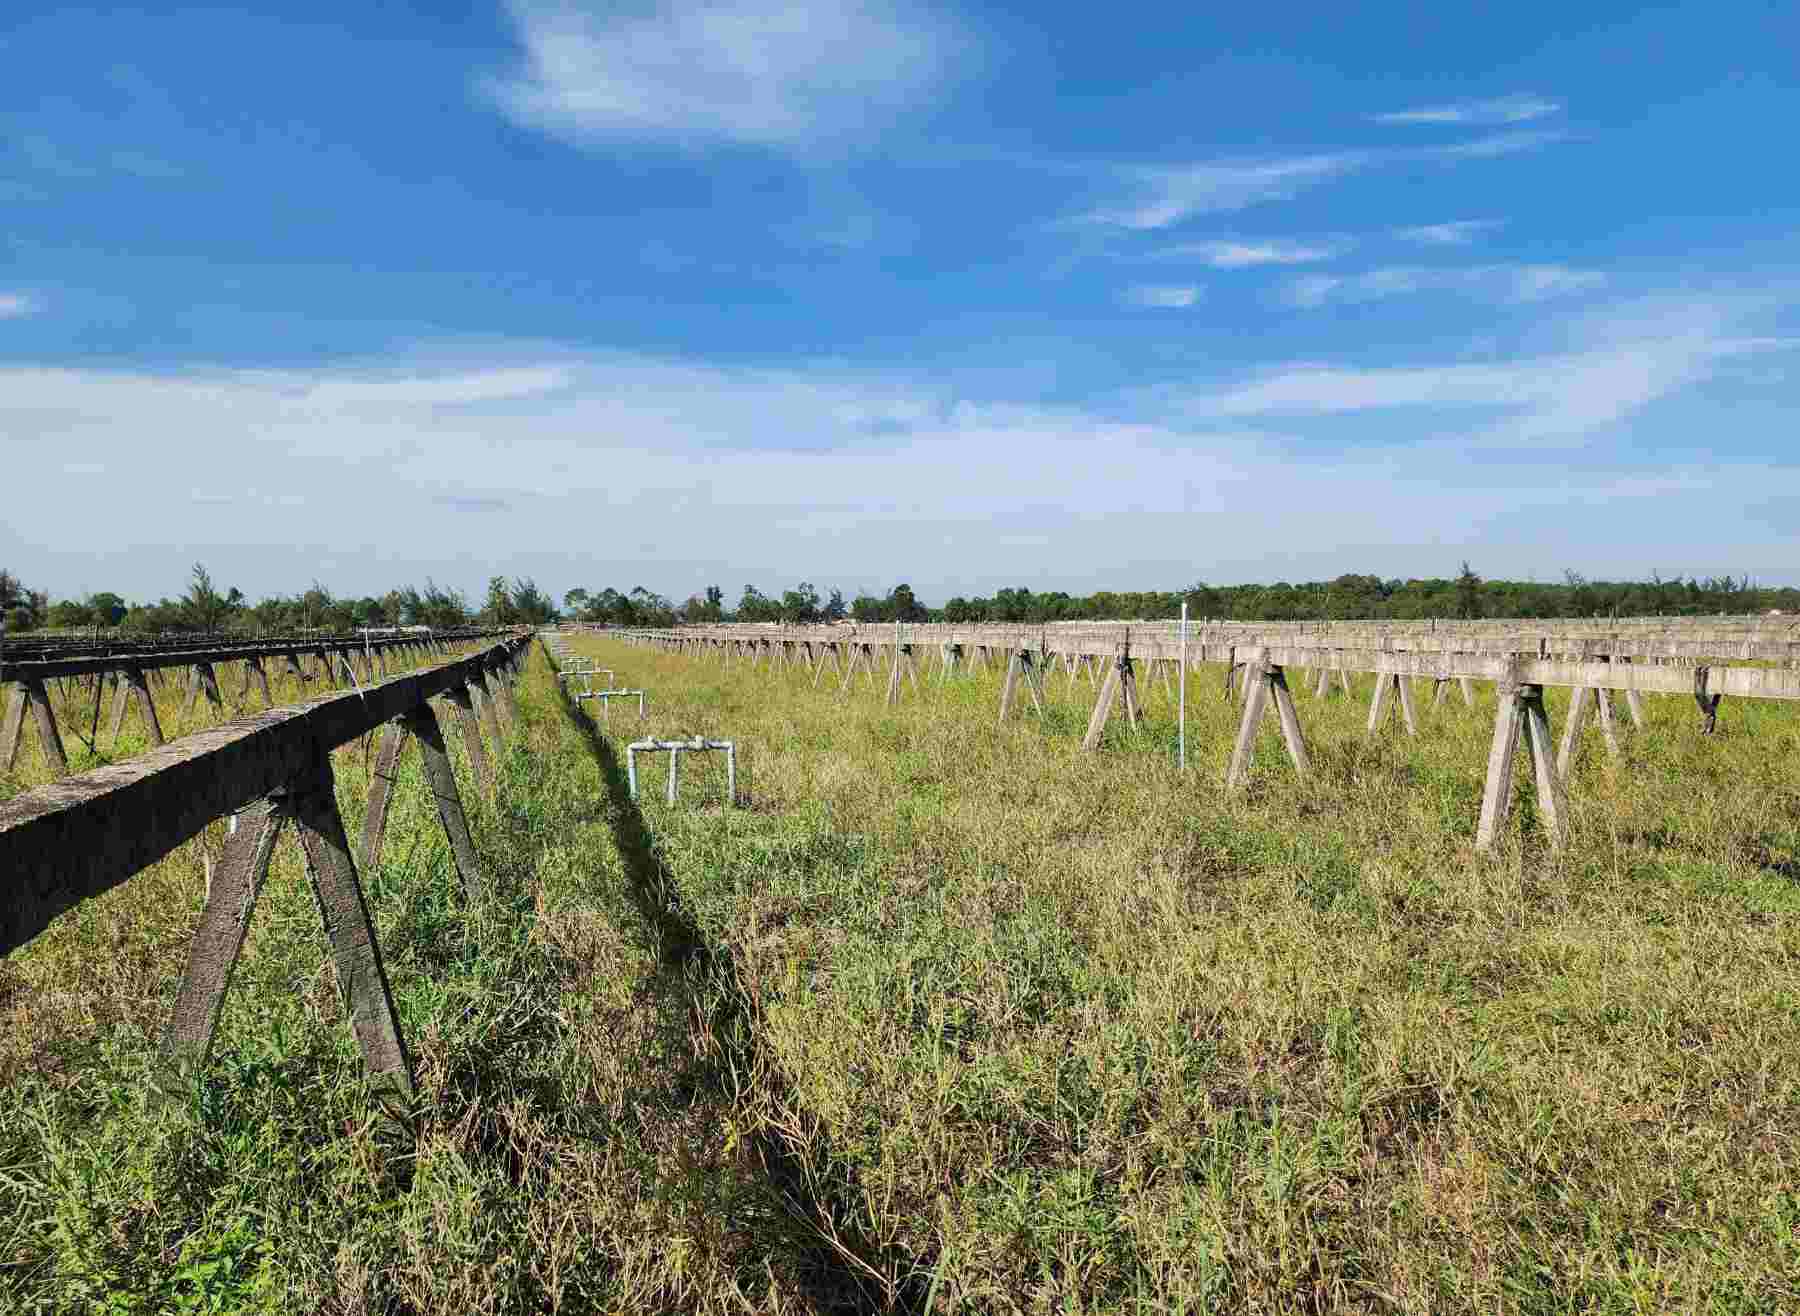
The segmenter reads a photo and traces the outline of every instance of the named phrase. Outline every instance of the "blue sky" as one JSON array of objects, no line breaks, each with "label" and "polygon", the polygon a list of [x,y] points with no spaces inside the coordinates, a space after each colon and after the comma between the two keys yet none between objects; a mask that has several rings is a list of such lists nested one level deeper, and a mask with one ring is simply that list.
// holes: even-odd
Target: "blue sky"
[{"label": "blue sky", "polygon": [[321,582],[353,595],[428,576],[475,591],[492,572],[533,576],[547,588],[645,585],[679,599],[709,583],[884,589],[903,578],[928,600],[1016,585],[1076,590],[1327,577],[1342,572],[1535,576],[1746,572],[1767,583],[1800,583],[1800,168],[1800,9],[1780,4],[1419,6],[957,6],[843,1],[311,3],[137,13],[12,4],[0,32],[0,487],[0,563],[52,592],[175,593],[195,558],[253,596]]}]

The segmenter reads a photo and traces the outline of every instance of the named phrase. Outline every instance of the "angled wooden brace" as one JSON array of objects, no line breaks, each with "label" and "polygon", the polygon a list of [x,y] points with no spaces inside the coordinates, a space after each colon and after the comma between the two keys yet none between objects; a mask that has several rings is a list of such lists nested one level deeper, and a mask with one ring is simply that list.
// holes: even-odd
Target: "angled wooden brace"
[{"label": "angled wooden brace", "polygon": [[311,767],[280,793],[243,812],[238,829],[228,837],[223,862],[216,871],[161,1050],[165,1067],[179,1071],[204,1065],[210,1051],[220,1011],[283,822],[295,821],[316,901],[332,949],[340,994],[376,1094],[390,1118],[405,1122],[413,1087],[411,1062],[397,1017],[378,942],[337,807],[328,753],[320,751]]},{"label": "angled wooden brace", "polygon": [[164,744],[164,736],[157,715],[152,694],[141,668],[126,668],[117,683],[110,734],[115,744],[120,736],[129,704],[135,704],[141,714],[152,745]]},{"label": "angled wooden brace", "polygon": [[1514,765],[1521,736],[1525,739],[1532,762],[1538,812],[1555,849],[1563,845],[1565,810],[1541,687],[1504,679],[1497,683],[1498,705],[1475,844],[1477,853],[1491,852],[1510,814]]},{"label": "angled wooden brace", "polygon": [[1305,779],[1310,774],[1310,762],[1296,708],[1282,668],[1268,663],[1260,652],[1245,663],[1246,679],[1244,706],[1227,773],[1227,789],[1236,789],[1246,781],[1254,758],[1255,739],[1264,714],[1272,703],[1277,713],[1285,746],[1300,778]]},{"label": "angled wooden brace", "polygon": [[1418,733],[1410,686],[1400,675],[1393,673],[1377,673],[1366,732],[1371,736],[1380,729],[1382,716],[1388,707],[1387,703],[1390,693],[1394,694],[1402,715],[1406,733],[1411,737]]},{"label": "angled wooden brace", "polygon": [[1694,675],[1694,696],[1702,717],[1701,733],[1709,736],[1716,732],[1718,706],[1722,698],[1722,692],[1709,694],[1708,685],[1709,668],[1705,666],[1697,666]]},{"label": "angled wooden brace", "polygon": [[1567,781],[1580,745],[1581,737],[1591,711],[1595,712],[1610,756],[1616,758],[1620,751],[1614,729],[1609,690],[1603,687],[1577,687],[1572,691],[1570,707],[1563,737],[1556,757],[1556,769],[1559,780]]},{"label": "angled wooden brace", "polygon": [[36,725],[40,747],[48,764],[58,776],[67,774],[69,766],[48,694],[39,678],[27,678],[11,684],[5,712],[0,722],[0,771],[10,771],[14,764],[22,736],[25,713],[29,707]]}]

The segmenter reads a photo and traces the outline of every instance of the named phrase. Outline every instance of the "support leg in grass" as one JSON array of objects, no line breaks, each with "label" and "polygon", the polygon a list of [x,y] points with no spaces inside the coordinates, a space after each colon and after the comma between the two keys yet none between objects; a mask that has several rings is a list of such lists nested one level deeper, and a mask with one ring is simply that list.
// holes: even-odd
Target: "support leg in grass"
[{"label": "support leg in grass", "polygon": [[1119,693],[1119,666],[1115,663],[1109,666],[1099,692],[1081,748],[1085,751],[1091,751],[1097,748]]},{"label": "support leg in grass", "polygon": [[48,765],[57,776],[67,775],[69,769],[66,754],[48,694],[41,680],[31,678],[11,685],[3,722],[0,720],[0,771],[10,770],[15,762],[23,731],[24,715],[29,711],[36,726],[40,748]]},{"label": "support leg in grass", "polygon": [[391,1117],[403,1120],[414,1088],[411,1062],[400,1029],[376,936],[336,802],[329,756],[322,751],[309,774],[294,783],[289,799],[320,911],[332,949],[340,994],[378,1097]]},{"label": "support leg in grass", "polygon": [[1463,676],[1459,680],[1460,690],[1465,706],[1471,708],[1475,706],[1475,698],[1471,679]]},{"label": "support leg in grass", "polygon": [[495,694],[489,681],[491,673],[483,673],[480,677],[470,682],[468,687],[475,701],[482,724],[493,749],[496,759],[505,753],[504,730],[502,726]]},{"label": "support leg in grass", "polygon": [[1025,654],[1016,651],[1010,660],[1003,680],[999,708],[999,722],[1003,725],[1009,715],[1014,699],[1015,688]]},{"label": "support leg in grass", "polygon": [[1532,761],[1539,815],[1554,847],[1562,845],[1564,812],[1541,687],[1504,681],[1497,683],[1498,704],[1475,846],[1477,853],[1491,852],[1510,814],[1514,763],[1522,734]]},{"label": "support leg in grass", "polygon": [[1443,703],[1447,693],[1449,682],[1447,678],[1435,678],[1433,684],[1433,695],[1431,705],[1432,711],[1437,711]]},{"label": "support leg in grass", "polygon": [[483,795],[492,798],[494,790],[493,770],[483,743],[481,730],[471,696],[467,688],[452,688],[446,695],[454,708],[462,730],[467,754]]},{"label": "support leg in grass", "polygon": [[1142,719],[1138,688],[1133,660],[1128,656],[1122,656],[1118,661],[1118,666],[1122,700],[1127,716],[1129,728],[1133,731],[1138,730]]},{"label": "support leg in grass", "polygon": [[1403,723],[1408,736],[1417,736],[1417,719],[1411,684],[1406,677],[1396,674],[1394,678],[1394,683]]},{"label": "support leg in grass", "polygon": [[159,1049],[165,1073],[180,1077],[203,1067],[208,1060],[220,1012],[238,960],[256,902],[266,878],[277,839],[287,817],[281,797],[269,797],[238,813],[236,830],[228,834],[188,954],[187,966]]},{"label": "support leg in grass", "polygon": [[1594,703],[1594,691],[1588,687],[1578,687],[1573,690],[1563,736],[1556,758],[1556,772],[1561,779],[1567,780],[1580,744],[1580,738]]},{"label": "support leg in grass", "polygon": [[[406,734],[418,743],[425,780],[432,793],[466,899],[476,899],[485,888],[485,878],[478,862],[441,727],[429,704],[422,703],[402,717],[398,726],[389,729],[397,737]],[[366,865],[371,867],[379,857],[381,841],[377,838]],[[367,850],[367,828],[365,824],[365,846]]]},{"label": "support leg in grass", "polygon": [[214,670],[210,663],[197,664],[195,670],[199,691],[204,694],[207,700],[222,717],[225,712],[225,702],[222,697]]},{"label": "support leg in grass", "polygon": [[250,675],[257,687],[266,707],[274,707],[275,703],[266,671],[259,658],[250,658],[246,665]]},{"label": "support leg in grass", "polygon": [[1702,717],[1701,734],[1712,735],[1716,730],[1718,708],[1722,697],[1722,693],[1709,693],[1708,686],[1709,667],[1700,666],[1695,669],[1694,678],[1694,696]]},{"label": "support leg in grass", "polygon": [[1255,679],[1247,683],[1239,725],[1227,771],[1227,789],[1236,789],[1246,778],[1254,756],[1254,743],[1269,696],[1268,683],[1262,676],[1263,665],[1260,655],[1255,661],[1257,670]]}]

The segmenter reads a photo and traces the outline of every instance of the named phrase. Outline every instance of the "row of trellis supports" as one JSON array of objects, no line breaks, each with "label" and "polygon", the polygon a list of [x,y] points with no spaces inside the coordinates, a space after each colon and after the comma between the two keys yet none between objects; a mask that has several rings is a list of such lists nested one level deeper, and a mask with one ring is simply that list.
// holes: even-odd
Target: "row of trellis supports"
[{"label": "row of trellis supports", "polygon": [[[396,767],[404,745],[414,740],[465,896],[480,894],[485,885],[434,703],[440,700],[460,723],[468,758],[484,795],[494,791],[494,772],[482,729],[497,755],[518,718],[511,687],[528,654],[529,636],[515,631],[472,654],[302,703],[239,718],[161,746],[129,761],[63,779],[0,803],[0,868],[8,889],[0,910],[0,954],[7,954],[37,936],[61,913],[126,881],[223,817],[232,821],[220,864],[214,872],[162,1047],[175,1073],[205,1061],[238,955],[280,831],[293,821],[331,945],[346,1010],[376,1089],[396,1114],[411,1096],[414,1076],[357,870],[379,864]],[[380,729],[383,734],[371,782],[359,856],[354,857],[336,801],[331,750]]]},{"label": "row of trellis supports", "polygon": [[154,704],[153,688],[185,673],[184,717],[202,696],[221,718],[227,710],[219,682],[219,670],[233,664],[241,667],[240,705],[255,691],[265,707],[275,707],[266,663],[292,674],[303,685],[317,681],[331,688],[361,688],[425,658],[465,652],[503,633],[498,628],[441,635],[422,633],[382,637],[244,644],[204,649],[182,646],[163,653],[141,650],[6,662],[0,669],[0,686],[5,692],[4,712],[0,714],[0,771],[10,771],[16,761],[28,713],[34,722],[41,751],[56,776],[70,770],[50,691],[59,682],[66,702],[77,693],[92,692],[93,729],[82,738],[98,749],[100,712],[110,692],[109,734],[116,745],[130,710],[136,708],[151,746],[161,746],[166,738]]},{"label": "row of trellis supports", "polygon": [[[920,660],[936,656],[940,683],[960,669],[1005,663],[998,716],[1007,719],[1022,688],[1042,714],[1048,677],[1060,668],[1071,688],[1084,675],[1099,691],[1081,746],[1094,751],[1116,709],[1136,728],[1141,716],[1137,672],[1141,663],[1165,681],[1203,663],[1223,666],[1225,695],[1243,695],[1243,711],[1225,779],[1231,789],[1247,779],[1258,727],[1269,709],[1276,714],[1288,754],[1301,777],[1310,771],[1304,733],[1288,680],[1289,670],[1306,669],[1320,697],[1337,681],[1348,694],[1353,674],[1375,674],[1367,729],[1372,733],[1397,709],[1407,734],[1418,733],[1412,680],[1431,679],[1435,708],[1455,683],[1465,703],[1474,704],[1474,681],[1492,682],[1499,697],[1475,846],[1490,850],[1508,818],[1515,761],[1522,743],[1529,754],[1538,809],[1552,842],[1560,845],[1565,828],[1564,785],[1579,740],[1590,721],[1597,722],[1609,751],[1619,752],[1609,692],[1621,691],[1633,726],[1643,726],[1641,692],[1692,695],[1710,733],[1723,696],[1800,700],[1800,645],[1783,635],[1675,623],[1621,634],[1595,634],[1590,622],[1520,632],[1440,635],[1417,629],[1394,633],[1375,624],[1349,623],[1334,631],[1239,627],[1201,632],[1190,641],[1164,627],[919,627],[847,628],[738,625],[616,632],[631,642],[753,665],[805,664],[816,688],[831,669],[846,696],[861,672],[878,689],[876,673],[885,666],[887,702],[898,702],[905,682],[920,691]],[[1561,748],[1554,747],[1543,697],[1545,687],[1569,687],[1573,693]],[[1756,667],[1724,665],[1729,660],[1780,664]]]}]

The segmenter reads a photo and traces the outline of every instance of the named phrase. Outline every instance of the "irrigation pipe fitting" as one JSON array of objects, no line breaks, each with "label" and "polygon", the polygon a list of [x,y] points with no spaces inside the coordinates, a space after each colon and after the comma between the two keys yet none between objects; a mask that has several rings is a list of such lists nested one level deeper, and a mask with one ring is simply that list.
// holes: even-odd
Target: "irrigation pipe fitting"
[{"label": "irrigation pipe fitting", "polygon": [[646,692],[642,690],[618,689],[578,692],[573,697],[578,702],[585,699],[595,699],[601,702],[604,719],[609,721],[611,697],[636,697],[638,701],[638,715],[641,721],[645,714],[645,700]]},{"label": "irrigation pipe fitting", "polygon": [[735,808],[735,742],[728,740],[712,740],[697,735],[690,740],[661,741],[650,739],[630,744],[627,748],[627,762],[630,799],[638,799],[638,784],[636,760],[637,753],[668,752],[670,756],[666,799],[669,804],[675,804],[678,794],[678,765],[680,752],[724,751],[726,755],[727,773],[727,805]]}]

